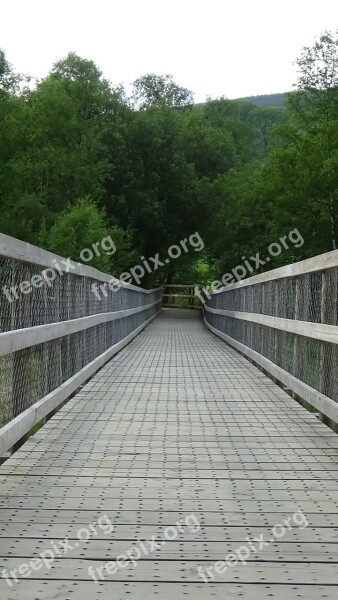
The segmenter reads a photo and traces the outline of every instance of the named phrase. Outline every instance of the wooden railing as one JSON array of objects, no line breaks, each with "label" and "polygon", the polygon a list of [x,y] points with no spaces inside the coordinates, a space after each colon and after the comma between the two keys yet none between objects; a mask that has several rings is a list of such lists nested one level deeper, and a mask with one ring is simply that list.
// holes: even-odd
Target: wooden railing
[{"label": "wooden railing", "polygon": [[189,284],[169,284],[163,286],[163,292],[162,296],[163,302],[163,307],[188,308],[200,308],[201,304],[200,299],[194,294],[195,285]]},{"label": "wooden railing", "polygon": [[333,422],[338,424],[338,250],[328,253],[258,275],[219,289],[217,292],[205,294],[204,316],[207,326],[216,334],[238,350],[291,390],[300,398],[306,401]]},{"label": "wooden railing", "polygon": [[0,233],[0,455],[19,441],[32,427],[49,414],[142,330],[157,314],[161,308],[161,288],[146,290],[120,281],[91,267],[74,262]]}]

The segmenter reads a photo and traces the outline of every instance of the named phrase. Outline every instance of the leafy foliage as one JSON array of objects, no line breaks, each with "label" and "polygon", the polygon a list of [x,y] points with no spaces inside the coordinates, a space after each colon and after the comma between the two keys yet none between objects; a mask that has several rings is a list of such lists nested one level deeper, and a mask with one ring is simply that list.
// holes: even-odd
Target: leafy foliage
[{"label": "leafy foliage", "polygon": [[269,94],[253,96],[243,98],[242,100],[250,102],[258,106],[263,107],[283,107],[285,104],[287,98],[285,93],[279,93],[275,94]]},{"label": "leafy foliage", "polygon": [[178,86],[174,81],[171,75],[168,74],[161,76],[154,74],[148,74],[134,81],[134,88],[133,99],[135,106],[141,109],[145,109],[151,107],[172,107],[181,108],[193,105],[193,94],[188,89]]},{"label": "leafy foliage", "polygon": [[54,65],[47,77],[30,90],[24,87],[25,78],[14,72],[0,50],[0,230],[78,260],[82,251],[110,235],[116,245],[116,253],[95,255],[90,264],[116,275],[156,253],[167,255],[168,248],[198,231],[206,244],[202,253],[189,252],[150,275],[143,283],[204,282],[242,262],[243,257],[265,251],[269,244],[297,226],[306,241],[302,247],[290,249],[269,262],[268,268],[336,248],[338,236],[338,34],[326,32],[309,48],[304,48],[297,62],[299,72],[294,91],[288,94],[232,100],[221,98],[194,106],[192,93],[176,83],[170,75],[148,74],[136,80],[130,99],[121,87],[115,88],[105,79],[95,64],[72,53]]}]

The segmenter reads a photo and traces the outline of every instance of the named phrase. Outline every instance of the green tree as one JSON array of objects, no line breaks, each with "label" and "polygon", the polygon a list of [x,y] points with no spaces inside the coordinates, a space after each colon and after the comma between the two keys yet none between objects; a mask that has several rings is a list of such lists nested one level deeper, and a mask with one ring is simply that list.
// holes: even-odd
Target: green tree
[{"label": "green tree", "polygon": [[[59,214],[53,227],[48,231],[42,229],[40,235],[40,244],[59,255],[66,255],[77,261],[84,262],[105,272],[119,276],[121,272],[135,264],[137,256],[132,247],[132,239],[129,231],[124,231],[116,225],[110,226],[103,211],[92,201],[87,197],[79,199],[67,209]],[[85,252],[81,257],[81,251],[89,249],[91,252]],[[89,258],[92,252],[93,256]]]},{"label": "green tree", "polygon": [[4,51],[0,47],[0,99],[1,101],[6,94],[12,94],[18,91],[20,82],[22,80],[22,76],[14,72],[11,64],[7,61],[6,56]]},{"label": "green tree", "polygon": [[[94,243],[99,243],[110,235],[105,219],[104,215],[92,201],[87,196],[78,200],[66,210],[59,214],[52,228],[49,232],[42,231],[41,236],[41,243],[48,249],[60,255],[66,255],[76,261],[81,261],[81,253],[83,249],[90,249]],[[110,257],[105,253],[100,251],[98,246],[99,256],[94,255],[89,264],[103,271],[109,271],[111,267]]]},{"label": "green tree", "polygon": [[181,87],[175,83],[171,75],[168,74],[164,75],[148,74],[135,80],[133,84],[134,90],[132,98],[135,106],[141,110],[150,107],[172,107],[181,108],[193,105],[193,96],[192,92],[185,88]]},{"label": "green tree", "polygon": [[[188,154],[187,125],[182,113],[173,109],[152,107],[145,111],[135,111],[128,128],[126,140],[130,169],[125,172],[125,176],[115,194],[107,198],[107,215],[114,213],[117,223],[125,230],[128,226],[134,231],[134,243],[139,255],[152,256],[158,252],[166,252],[168,247],[193,233],[207,220],[208,204],[205,192],[206,185],[203,180],[198,178],[194,165]],[[160,270],[169,277],[173,276],[174,264]]]},{"label": "green tree", "polygon": [[296,91],[289,94],[287,106],[288,112],[288,122],[279,128],[280,144],[271,150],[264,174],[265,188],[270,190],[271,210],[274,231],[279,231],[283,228],[301,225],[307,248],[308,256],[337,248],[338,224],[338,33],[334,35],[326,32],[311,48],[304,48],[300,57],[297,61],[299,71]]}]

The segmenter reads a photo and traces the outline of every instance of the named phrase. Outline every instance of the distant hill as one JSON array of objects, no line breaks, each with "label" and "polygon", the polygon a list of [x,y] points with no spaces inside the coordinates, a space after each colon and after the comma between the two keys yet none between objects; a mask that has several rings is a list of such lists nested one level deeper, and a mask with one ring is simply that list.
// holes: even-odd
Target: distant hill
[{"label": "distant hill", "polygon": [[286,100],[286,93],[278,93],[276,94],[268,94],[264,95],[252,96],[238,99],[240,100],[244,100],[252,103],[259,106],[266,107],[278,107],[283,106]]}]

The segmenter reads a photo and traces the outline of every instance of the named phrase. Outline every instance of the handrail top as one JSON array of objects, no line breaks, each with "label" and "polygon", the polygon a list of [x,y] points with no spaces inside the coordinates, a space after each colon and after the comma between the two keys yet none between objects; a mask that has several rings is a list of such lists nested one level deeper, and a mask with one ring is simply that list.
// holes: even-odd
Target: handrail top
[{"label": "handrail top", "polygon": [[44,267],[56,270],[56,263],[66,261],[71,270],[68,272],[74,275],[88,277],[104,283],[110,282],[113,278],[121,283],[121,287],[142,293],[150,294],[161,289],[161,287],[148,290],[120,280],[112,275],[104,273],[93,267],[76,262],[43,249],[31,244],[4,234],[0,232],[0,257],[3,257]]},{"label": "handrail top", "polygon": [[280,279],[297,276],[305,275],[311,273],[318,272],[333,268],[338,266],[338,250],[334,250],[329,252],[294,263],[255,275],[232,284],[220,287],[217,291],[208,291],[208,295],[214,295],[232,290]]},{"label": "handrail top", "polygon": [[195,284],[163,284],[162,287],[165,288],[181,288],[194,287],[197,285]]}]

